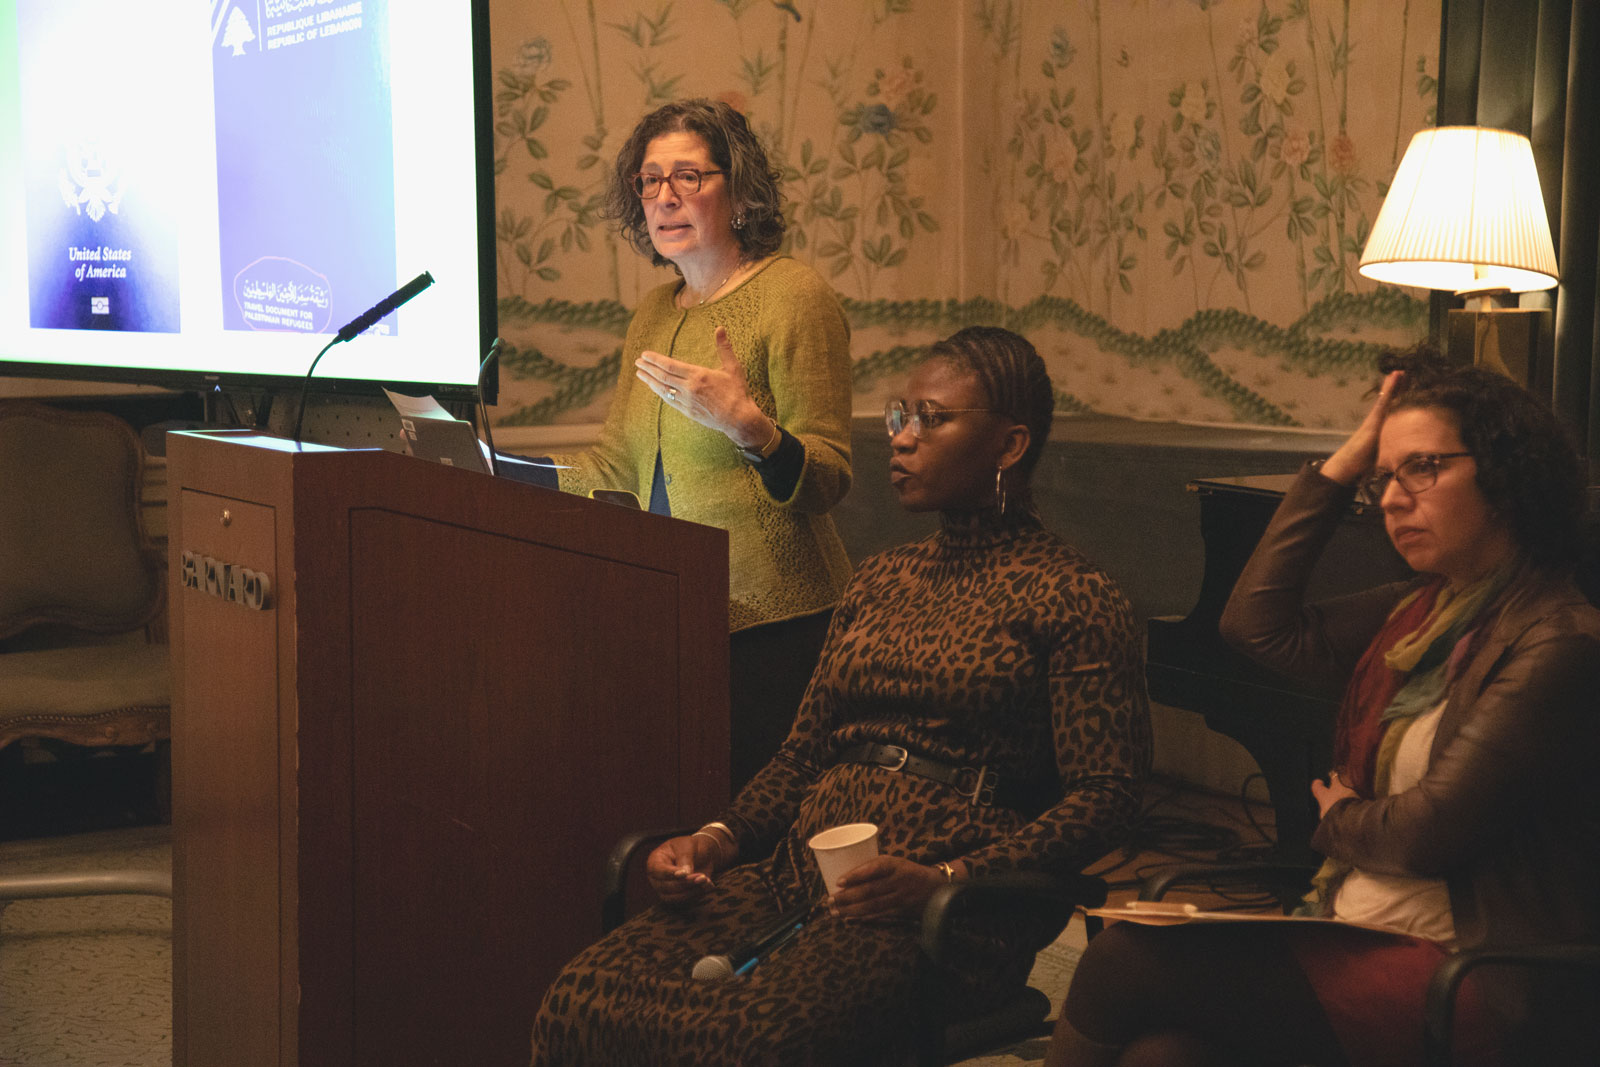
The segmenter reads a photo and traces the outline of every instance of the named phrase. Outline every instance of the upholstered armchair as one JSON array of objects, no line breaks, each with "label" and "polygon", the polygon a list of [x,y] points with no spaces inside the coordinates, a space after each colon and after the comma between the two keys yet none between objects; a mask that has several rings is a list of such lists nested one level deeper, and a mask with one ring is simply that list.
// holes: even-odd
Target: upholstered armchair
[{"label": "upholstered armchair", "polygon": [[[140,509],[143,457],[138,438],[122,420],[99,413],[69,413],[24,401],[0,401],[0,748],[26,737],[50,738],[82,746],[140,745],[170,737],[170,688],[167,647],[159,641],[164,603],[164,568],[145,538]],[[70,879],[0,879],[0,899],[70,892]],[[78,892],[171,892],[142,875],[120,888],[116,877],[87,880]]]}]

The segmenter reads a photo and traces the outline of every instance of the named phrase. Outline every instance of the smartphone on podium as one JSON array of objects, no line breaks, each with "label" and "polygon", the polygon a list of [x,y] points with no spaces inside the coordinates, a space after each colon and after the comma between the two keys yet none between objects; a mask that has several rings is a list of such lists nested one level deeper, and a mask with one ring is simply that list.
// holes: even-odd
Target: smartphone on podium
[{"label": "smartphone on podium", "polygon": [[588,495],[592,499],[637,510],[642,510],[641,502],[633,492],[626,490],[597,488],[590,490]]}]

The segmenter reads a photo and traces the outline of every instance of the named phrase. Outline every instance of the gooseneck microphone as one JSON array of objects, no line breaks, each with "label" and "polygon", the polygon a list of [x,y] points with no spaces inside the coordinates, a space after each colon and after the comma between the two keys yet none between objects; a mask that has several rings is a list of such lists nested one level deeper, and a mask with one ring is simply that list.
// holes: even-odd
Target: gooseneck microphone
[{"label": "gooseneck microphone", "polygon": [[753,942],[724,955],[708,955],[696,962],[691,971],[692,978],[698,980],[719,980],[747,973],[764,957],[785,943],[802,929],[814,905],[808,902],[781,917],[776,923]]},{"label": "gooseneck microphone", "polygon": [[347,342],[366,330],[433,284],[434,280],[430,272],[424,271],[405,285],[340,328],[335,338],[335,342]]},{"label": "gooseneck microphone", "polygon": [[430,272],[424,271],[405,285],[340,328],[336,335],[319,351],[310,364],[302,382],[292,438],[295,444],[300,445],[308,386],[314,371],[320,360],[335,344],[351,340],[433,284],[434,280]]},{"label": "gooseneck microphone", "polygon": [[493,443],[489,417],[486,405],[484,383],[484,374],[497,356],[502,345],[502,339],[496,336],[479,366],[476,380],[478,405],[480,412],[485,440],[488,450],[490,475],[499,475],[498,460]]}]

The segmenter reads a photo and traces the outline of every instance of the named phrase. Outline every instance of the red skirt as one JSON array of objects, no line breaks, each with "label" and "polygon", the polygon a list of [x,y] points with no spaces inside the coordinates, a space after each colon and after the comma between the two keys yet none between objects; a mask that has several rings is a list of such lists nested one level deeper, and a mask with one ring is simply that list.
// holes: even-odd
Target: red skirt
[{"label": "red skirt", "polygon": [[[1350,1063],[1371,1067],[1411,1067],[1422,1062],[1425,995],[1432,975],[1449,954],[1438,943],[1407,935],[1367,930],[1358,926],[1295,926],[1288,941]],[[1501,1039],[1470,977],[1459,990],[1454,1018],[1453,1063],[1475,1067],[1495,1067],[1501,1063]]]}]

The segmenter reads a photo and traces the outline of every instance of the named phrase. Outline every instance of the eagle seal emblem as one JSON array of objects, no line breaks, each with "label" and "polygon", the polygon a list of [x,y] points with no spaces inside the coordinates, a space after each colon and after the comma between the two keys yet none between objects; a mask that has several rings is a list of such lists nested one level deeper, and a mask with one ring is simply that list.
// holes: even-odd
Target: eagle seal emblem
[{"label": "eagle seal emblem", "polygon": [[58,181],[61,194],[66,204],[79,214],[85,214],[97,224],[107,213],[117,214],[126,189],[123,168],[96,144],[80,143],[67,151],[65,167],[60,171]]}]

